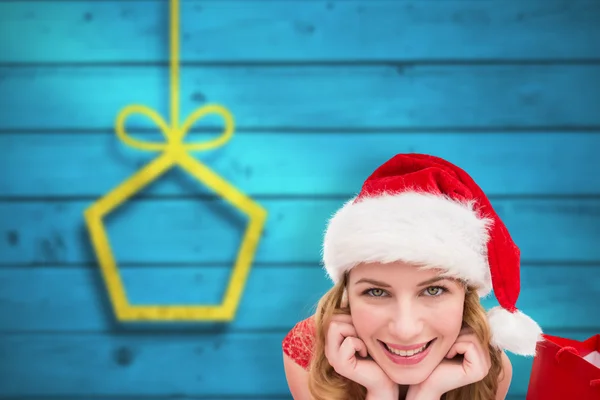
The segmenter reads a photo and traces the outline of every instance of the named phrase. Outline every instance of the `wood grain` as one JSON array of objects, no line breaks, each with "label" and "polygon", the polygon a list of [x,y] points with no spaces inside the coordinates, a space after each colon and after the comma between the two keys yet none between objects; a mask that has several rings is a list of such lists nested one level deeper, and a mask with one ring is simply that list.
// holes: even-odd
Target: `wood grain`
[{"label": "wood grain", "polygon": [[[565,60],[598,58],[597,45],[600,40],[597,24],[600,8],[598,2],[592,0],[500,1],[452,0],[423,2],[369,1],[191,1],[183,0],[181,8],[182,57],[184,61],[217,62],[263,61],[308,62],[315,60],[327,61],[432,60],[448,59],[462,62],[472,60]],[[167,2],[151,1],[114,1],[89,1],[15,2],[0,3],[0,62],[167,62],[168,13]],[[13,34],[21,40],[12,40]]]},{"label": "wood grain", "polygon": [[[265,395],[247,394],[236,396],[196,396],[192,395],[192,396],[176,394],[178,395],[160,395],[156,396],[130,395],[120,396],[122,395],[105,395],[93,396],[93,400],[146,400],[150,399],[155,400],[171,400],[175,397],[179,400],[295,400],[289,395]],[[39,395],[31,396],[27,395],[26,400],[56,400],[56,396],[47,396]],[[89,397],[74,395],[70,395],[66,396],[60,396],[60,400],[89,400]],[[507,397],[507,400],[525,400],[524,396],[514,396],[512,397]],[[11,397],[6,400],[13,400],[22,399],[21,397]]]},{"label": "wood grain", "polygon": [[[289,394],[282,366],[281,341],[285,333],[227,333],[212,336],[191,334],[145,335],[131,334],[34,334],[1,335],[0,346],[3,361],[0,365],[0,380],[4,383],[0,390],[0,396],[60,396],[64,395],[86,397],[121,395],[163,396],[175,393],[191,396],[242,396],[249,393],[279,396]],[[523,395],[526,391],[532,362],[531,358],[511,356],[513,367],[513,377],[510,394]],[[596,332],[586,331],[568,331],[569,338],[584,339]],[[236,377],[236,384],[224,384],[224,377]],[[27,384],[34,376],[36,385]]]},{"label": "wood grain", "polygon": [[[105,395],[93,396],[93,400],[146,400],[150,399],[155,400],[171,400],[175,397],[179,400],[295,400],[289,395],[264,395],[248,394],[236,396],[196,396],[181,395],[160,395],[156,396],[128,395],[123,396],[119,395]],[[56,400],[56,396],[47,396],[39,395],[31,396],[27,395],[26,400]],[[89,397],[84,397],[76,395],[69,395],[67,396],[60,396],[60,400],[89,400]],[[525,400],[524,396],[514,396],[512,397],[507,397],[507,400]],[[11,397],[6,400],[12,400],[23,399],[18,397],[17,398]]]},{"label": "wood grain", "polygon": [[[317,300],[330,285],[318,263],[326,219],[354,193],[372,169],[397,152],[420,152],[438,155],[465,168],[484,188],[522,250],[521,290],[518,307],[541,323],[547,333],[581,340],[599,332],[600,296],[600,180],[594,177],[599,169],[600,105],[600,2],[592,0],[500,1],[455,0],[437,1],[356,1],[182,0],[181,27],[181,117],[210,101],[224,104],[236,115],[237,135],[224,148],[196,156],[238,187],[252,195],[269,210],[268,223],[235,320],[231,324],[121,325],[115,322],[83,222],[83,210],[155,156],[125,148],[114,136],[113,127],[118,110],[132,103],[149,105],[168,115],[168,1],[149,0],[77,0],[20,2],[0,0],[0,221],[0,398],[26,400],[249,399],[290,399],[281,361],[281,340],[294,323],[310,314]],[[131,302],[175,304],[218,301],[246,221],[181,172],[173,170],[105,221]],[[511,355],[514,371],[508,400],[525,400],[532,360]],[[161,140],[148,120],[134,117],[126,125],[137,138]],[[190,140],[205,138],[222,123],[210,118],[196,126]],[[487,309],[497,304],[494,297],[483,301]]]},{"label": "wood grain", "polygon": [[[238,248],[246,219],[219,200],[196,198],[181,199],[151,199],[128,202],[108,217],[105,222],[117,263],[205,263],[232,264]],[[600,198],[584,199],[496,199],[493,204],[521,249],[523,260],[566,262],[592,262],[600,260],[600,248],[592,238],[599,236],[600,218]],[[3,264],[25,264],[88,263],[94,261],[81,213],[92,201],[64,201],[48,202],[41,200],[29,202],[0,202],[0,231],[6,236],[0,242],[0,252]],[[316,263],[320,258],[322,234],[327,220],[347,199],[284,199],[257,198],[269,213],[264,235],[260,242],[255,261],[259,263]]]},{"label": "wood grain", "polygon": [[[600,158],[596,155],[600,144],[600,134],[569,132],[516,132],[509,134],[500,132],[481,134],[453,132],[444,133],[356,132],[352,134],[325,132],[273,133],[239,133],[224,147],[213,152],[196,154],[197,158],[246,193],[268,196],[349,196],[358,190],[362,181],[383,161],[397,153],[422,152],[439,156],[459,165],[469,173],[489,195],[545,195],[549,194],[586,195],[600,193],[600,179],[593,179],[589,171],[600,171]],[[0,135],[0,149],[7,150],[0,159],[0,171],[15,171],[10,174],[0,174],[0,197],[102,196],[157,155],[130,149],[124,145],[111,133],[88,133],[79,131],[71,134],[57,133],[52,134],[25,132]],[[144,190],[146,195],[194,195],[207,193],[206,187],[176,168]],[[135,137],[144,140],[160,140],[159,134],[135,133]],[[188,140],[202,140],[215,135],[192,133]]]},{"label": "wood grain", "polygon": [[[103,332],[109,335],[113,332],[126,331],[151,333],[181,329],[200,334],[255,330],[286,330],[302,319],[312,314],[318,300],[332,285],[316,262],[314,265],[256,266],[252,269],[235,320],[227,324],[208,324],[204,323],[168,326],[136,324],[118,325],[108,302],[106,289],[96,267],[80,267],[50,266],[34,268],[28,267],[0,267],[0,332]],[[600,308],[595,302],[581,303],[581,293],[590,298],[600,298],[600,277],[598,266],[556,265],[525,265],[521,269],[522,289],[518,304],[521,309],[533,318],[545,329],[577,329],[581,327],[599,327],[597,318]],[[184,266],[171,265],[143,266],[120,267],[130,302],[137,304],[174,304],[215,303],[220,299],[230,270],[227,266],[192,265]],[[487,309],[497,305],[496,299],[492,296],[482,301]]]},{"label": "wood grain", "polygon": [[[264,395],[246,394],[248,395],[236,396],[229,396],[225,397],[219,396],[215,397],[178,395],[176,399],[180,400],[249,400],[293,400],[290,394],[273,396],[269,395]],[[104,396],[94,396],[94,400],[148,400],[149,396],[138,396],[134,395],[122,396]],[[27,400],[54,400],[57,398],[50,396],[27,396]],[[75,396],[61,396],[61,400],[86,400],[88,398]],[[151,400],[173,400],[173,396],[168,395],[164,396],[151,396]],[[525,400],[525,394],[521,395],[511,395],[507,396],[506,400]]]},{"label": "wood grain", "polygon": [[[338,131],[368,129],[429,129],[448,130],[477,129],[512,130],[518,128],[563,127],[585,128],[600,126],[600,115],[594,106],[600,103],[600,65],[397,65],[391,64],[366,66],[223,66],[183,67],[181,71],[181,118],[207,102],[221,103],[232,110],[239,129],[282,131],[325,128]],[[66,67],[37,66],[33,67],[0,67],[0,89],[3,95],[0,105],[0,130],[42,129],[57,132],[65,130],[112,129],[118,112],[127,105],[140,103],[154,108],[168,119],[168,70],[161,66],[88,66]],[[127,124],[127,128],[155,128],[149,119],[133,116]],[[220,126],[221,121],[214,118],[201,122],[199,126]]]}]

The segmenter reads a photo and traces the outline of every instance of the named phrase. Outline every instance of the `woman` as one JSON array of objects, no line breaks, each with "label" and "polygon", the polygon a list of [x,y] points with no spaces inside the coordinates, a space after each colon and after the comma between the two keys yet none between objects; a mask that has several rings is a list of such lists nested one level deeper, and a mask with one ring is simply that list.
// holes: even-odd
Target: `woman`
[{"label": "woman", "polygon": [[[519,250],[483,192],[463,170],[440,158],[417,154],[399,154],[383,164],[364,183],[360,194],[344,205],[329,221],[324,240],[323,253],[324,268],[335,285],[321,298],[314,316],[297,324],[283,340],[285,373],[294,400],[366,399],[371,400],[492,400],[506,398],[512,375],[511,365],[504,349],[519,355],[533,356],[542,332],[537,323],[517,309],[515,305],[520,289]],[[479,300],[493,290],[500,305],[486,313]]]}]

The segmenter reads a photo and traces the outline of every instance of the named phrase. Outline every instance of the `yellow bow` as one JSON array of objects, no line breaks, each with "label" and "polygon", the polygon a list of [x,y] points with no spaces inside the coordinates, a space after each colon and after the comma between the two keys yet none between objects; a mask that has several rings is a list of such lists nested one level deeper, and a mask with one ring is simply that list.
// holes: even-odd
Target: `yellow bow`
[{"label": "yellow bow", "polygon": [[[141,150],[154,151],[164,151],[168,150],[177,153],[184,151],[197,151],[208,150],[222,146],[230,139],[234,131],[234,122],[232,114],[223,106],[212,104],[200,107],[187,117],[180,129],[179,126],[179,100],[180,96],[179,89],[179,27],[179,0],[170,0],[170,7],[170,91],[171,122],[169,126],[156,110],[143,105],[130,105],[121,110],[117,117],[116,124],[116,133],[121,140],[128,145]],[[220,137],[205,142],[191,143],[183,143],[184,138],[194,123],[209,114],[217,114],[224,118],[225,128]],[[166,143],[140,141],[127,134],[124,126],[127,118],[133,114],[141,114],[152,120],[165,136]]]},{"label": "yellow bow", "polygon": [[[215,104],[211,104],[198,108],[188,116],[180,128],[174,119],[169,126],[162,117],[155,110],[143,105],[130,105],[121,110],[117,117],[116,124],[116,132],[118,137],[125,143],[130,146],[141,150],[154,151],[171,151],[175,153],[182,151],[201,151],[208,150],[222,146],[232,137],[234,130],[234,120],[232,115],[225,107]],[[222,134],[217,138],[202,142],[188,143],[183,142],[185,137],[195,122],[210,114],[219,114],[224,120],[225,124],[225,128]],[[126,131],[125,126],[125,122],[128,117],[134,114],[141,114],[151,119],[164,135],[166,142],[157,142],[141,141],[130,136]],[[178,92],[173,95],[178,96]]]}]

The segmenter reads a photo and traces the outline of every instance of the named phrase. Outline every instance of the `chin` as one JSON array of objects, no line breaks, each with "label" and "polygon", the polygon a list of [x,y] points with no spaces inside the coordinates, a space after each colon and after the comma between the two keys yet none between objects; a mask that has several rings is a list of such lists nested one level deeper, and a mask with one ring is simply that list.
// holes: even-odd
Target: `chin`
[{"label": "chin", "polygon": [[426,349],[420,354],[409,357],[404,357],[393,354],[386,349],[384,344],[380,342],[375,360],[389,377],[393,381],[397,384],[402,385],[415,385],[425,381],[442,360],[443,356],[440,345],[436,338],[428,344]]},{"label": "chin", "polygon": [[425,381],[432,371],[432,369],[425,368],[421,366],[415,369],[397,368],[385,368],[385,372],[392,381],[399,385],[407,385],[405,386],[415,385],[419,384]]}]

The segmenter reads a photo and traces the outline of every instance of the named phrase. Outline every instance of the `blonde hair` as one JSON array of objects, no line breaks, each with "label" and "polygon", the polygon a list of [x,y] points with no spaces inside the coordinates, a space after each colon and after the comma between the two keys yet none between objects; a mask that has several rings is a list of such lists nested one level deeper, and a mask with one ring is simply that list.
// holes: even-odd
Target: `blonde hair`
[{"label": "blonde hair", "polygon": [[[314,316],[315,334],[311,360],[308,371],[309,375],[309,389],[313,400],[364,400],[366,396],[366,388],[336,373],[329,363],[324,353],[326,330],[333,315],[341,314],[350,314],[350,309],[342,301],[347,279],[346,277],[332,288],[320,299]],[[477,292],[471,288],[467,288],[465,298],[463,317],[464,324],[472,329],[481,342],[489,347],[491,359],[491,367],[487,376],[481,381],[455,389],[445,394],[441,399],[448,400],[489,400],[494,398],[498,387],[498,379],[502,369],[501,351],[490,345],[491,333],[487,322],[486,313],[480,302]]]}]

